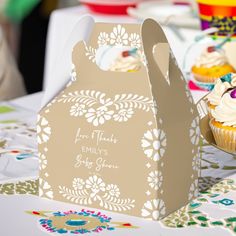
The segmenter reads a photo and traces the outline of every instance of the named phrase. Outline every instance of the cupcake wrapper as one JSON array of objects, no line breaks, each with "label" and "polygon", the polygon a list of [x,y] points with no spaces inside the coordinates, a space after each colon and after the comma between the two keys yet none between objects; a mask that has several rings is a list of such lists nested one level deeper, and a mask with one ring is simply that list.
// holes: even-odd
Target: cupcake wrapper
[{"label": "cupcake wrapper", "polygon": [[236,131],[234,130],[227,130],[222,128],[216,127],[215,126],[211,124],[211,122],[210,121],[210,126],[214,137],[217,145],[218,146],[223,149],[224,149],[229,152],[234,153],[236,152]]},{"label": "cupcake wrapper", "polygon": [[221,77],[209,77],[195,74],[194,72],[193,75],[195,79],[196,80],[200,82],[207,83],[215,83],[216,80],[220,78]]}]

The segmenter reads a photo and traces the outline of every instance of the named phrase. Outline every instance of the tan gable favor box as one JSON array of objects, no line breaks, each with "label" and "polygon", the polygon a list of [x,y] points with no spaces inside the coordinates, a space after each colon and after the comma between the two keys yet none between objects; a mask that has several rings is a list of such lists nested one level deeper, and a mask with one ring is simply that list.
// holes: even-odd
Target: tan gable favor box
[{"label": "tan gable favor box", "polygon": [[[155,21],[148,19],[142,25],[130,24],[119,25],[100,23],[95,23],[88,42],[81,41],[76,44],[72,53],[74,68],[73,81],[47,105],[40,111],[38,119],[38,139],[41,162],[40,169],[40,196],[90,207],[103,209],[151,219],[158,220],[181,207],[198,195],[199,156],[199,117],[185,81],[169,48],[168,42],[161,28]],[[95,53],[99,47],[107,44],[137,47],[146,57],[146,62],[138,72],[113,72],[101,70],[95,62]]]}]

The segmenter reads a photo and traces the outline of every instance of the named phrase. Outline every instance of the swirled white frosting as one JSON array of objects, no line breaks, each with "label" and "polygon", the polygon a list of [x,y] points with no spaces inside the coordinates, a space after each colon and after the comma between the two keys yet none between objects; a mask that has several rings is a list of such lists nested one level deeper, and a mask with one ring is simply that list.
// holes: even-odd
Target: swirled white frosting
[{"label": "swirled white frosting", "polygon": [[224,94],[221,100],[219,105],[217,106],[215,110],[212,111],[212,115],[215,119],[217,121],[223,123],[224,126],[227,126],[236,127],[236,99],[231,97],[230,94],[230,92],[226,92],[228,93]]},{"label": "swirled white frosting", "polygon": [[116,59],[111,65],[109,69],[111,71],[123,72],[134,71],[138,71],[141,67],[141,61],[140,57],[132,56],[124,57],[121,55],[116,58]]},{"label": "swirled white frosting", "polygon": [[214,66],[220,66],[224,65],[228,63],[228,60],[223,50],[219,50],[212,52],[208,52],[206,49],[197,59],[195,65],[198,67],[205,67],[210,68]]},{"label": "swirled white frosting", "polygon": [[216,82],[216,83],[213,90],[207,95],[206,100],[210,102],[210,104],[215,105],[219,105],[221,99],[223,95],[226,91],[228,89],[231,87],[230,83],[226,82],[222,82],[219,78]]},{"label": "swirled white frosting", "polygon": [[231,83],[232,87],[236,87],[236,74],[235,73],[231,73],[232,77]]},{"label": "swirled white frosting", "polygon": [[236,74],[231,73],[231,83],[227,82],[222,82],[221,79],[216,80],[214,88],[207,96],[206,99],[208,101],[213,105],[219,105],[221,99],[223,95],[229,88],[234,87],[236,86]]}]

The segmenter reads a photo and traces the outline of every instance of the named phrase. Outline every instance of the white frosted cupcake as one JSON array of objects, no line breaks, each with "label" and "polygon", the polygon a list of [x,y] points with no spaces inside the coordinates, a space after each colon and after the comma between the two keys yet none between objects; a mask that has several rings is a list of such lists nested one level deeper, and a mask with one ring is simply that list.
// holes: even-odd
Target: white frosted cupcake
[{"label": "white frosted cupcake", "polygon": [[114,46],[114,47],[106,45],[101,47],[97,50],[96,57],[96,64],[103,70],[107,71],[126,72],[134,72],[139,71],[142,65],[142,55],[140,51],[135,48],[127,47],[122,47]]},{"label": "white frosted cupcake", "polygon": [[210,48],[207,48],[197,59],[194,65],[191,70],[194,77],[197,81],[205,83],[213,83],[219,78],[229,73],[231,73],[235,72],[235,69],[230,65],[228,60],[223,50],[216,50],[212,51],[207,50]]},{"label": "white frosted cupcake", "polygon": [[217,145],[222,148],[230,152],[235,153],[236,151],[236,88],[235,88],[230,91],[224,94],[221,100],[219,105],[212,111],[212,115],[213,117],[210,121],[210,126],[211,128]]},{"label": "white frosted cupcake", "polygon": [[141,67],[142,62],[140,53],[135,49],[131,50],[123,51],[115,60],[111,65],[109,69],[110,71],[125,72],[134,72],[138,71]]},{"label": "white frosted cupcake", "polygon": [[227,90],[231,88],[236,87],[236,74],[232,73],[231,73],[222,77],[216,81],[213,89],[206,97],[206,101],[210,118],[212,118],[211,113],[220,103],[221,99],[223,95]]}]

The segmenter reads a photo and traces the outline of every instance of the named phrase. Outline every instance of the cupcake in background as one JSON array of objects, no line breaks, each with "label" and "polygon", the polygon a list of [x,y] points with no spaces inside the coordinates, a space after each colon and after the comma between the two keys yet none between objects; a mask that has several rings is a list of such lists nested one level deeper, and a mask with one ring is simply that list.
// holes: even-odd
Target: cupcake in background
[{"label": "cupcake in background", "polygon": [[210,126],[217,145],[221,148],[229,152],[234,153],[236,152],[236,88],[234,88],[224,94],[221,100],[219,105],[212,111],[212,115],[213,117],[210,121]]},{"label": "cupcake in background", "polygon": [[137,49],[133,49],[131,50],[123,51],[115,60],[111,65],[109,69],[110,71],[125,72],[135,72],[139,70],[140,70],[142,62],[141,61],[141,55],[139,54]]},{"label": "cupcake in background", "polygon": [[102,70],[106,71],[127,72],[135,72],[141,69],[142,63],[142,56],[141,51],[135,48],[125,47],[114,47],[106,45],[106,46],[101,47],[97,50],[96,57],[96,63]]},{"label": "cupcake in background", "polygon": [[219,105],[222,97],[225,92],[231,88],[236,87],[236,74],[232,73],[230,73],[216,80],[213,90],[207,95],[205,99],[207,104],[208,109],[209,117],[212,118],[211,112]]},{"label": "cupcake in background", "polygon": [[235,72],[235,69],[230,65],[228,60],[223,49],[218,50],[214,50],[214,47],[208,47],[208,48],[204,50],[200,56],[197,59],[195,63],[191,69],[191,71],[195,79],[196,80],[200,82],[207,83],[215,83],[216,80],[221,77],[229,73]]}]

